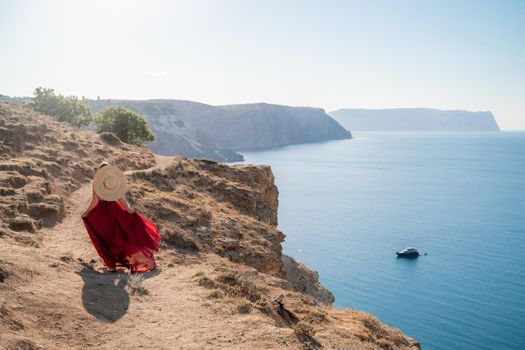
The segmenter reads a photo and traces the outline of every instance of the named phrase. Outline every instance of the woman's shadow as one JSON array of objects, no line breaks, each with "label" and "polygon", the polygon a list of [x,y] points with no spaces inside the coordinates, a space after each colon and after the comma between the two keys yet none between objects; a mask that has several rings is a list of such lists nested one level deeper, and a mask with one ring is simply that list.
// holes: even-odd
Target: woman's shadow
[{"label": "woman's shadow", "polygon": [[[86,311],[100,320],[107,322],[115,322],[125,315],[128,311],[130,299],[126,287],[128,280],[128,274],[102,273],[85,268],[77,273],[82,277],[84,284],[82,291],[82,302]],[[145,279],[158,275],[159,270],[157,269],[150,272],[142,274]]]}]

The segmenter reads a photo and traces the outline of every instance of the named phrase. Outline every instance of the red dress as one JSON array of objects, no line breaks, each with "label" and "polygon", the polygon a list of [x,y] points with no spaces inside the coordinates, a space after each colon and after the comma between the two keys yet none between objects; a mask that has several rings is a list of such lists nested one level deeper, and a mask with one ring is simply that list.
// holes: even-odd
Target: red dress
[{"label": "red dress", "polygon": [[161,237],[155,224],[137,212],[130,213],[117,201],[107,201],[99,200],[98,204],[87,216],[82,218],[85,226],[94,245],[96,250],[108,268],[115,268],[121,266],[131,269],[132,272],[146,272],[155,268],[156,264],[154,256],[154,252],[158,251]]}]

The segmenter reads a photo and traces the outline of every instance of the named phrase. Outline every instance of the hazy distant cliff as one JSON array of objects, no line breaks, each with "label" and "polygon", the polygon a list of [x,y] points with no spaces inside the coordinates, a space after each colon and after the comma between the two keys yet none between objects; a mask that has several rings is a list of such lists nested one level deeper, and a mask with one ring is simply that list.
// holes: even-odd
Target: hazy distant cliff
[{"label": "hazy distant cliff", "polygon": [[[214,133],[215,138],[219,144],[236,149],[253,149],[283,146],[291,144],[351,138],[351,134],[347,131],[335,120],[326,114],[324,110],[320,108],[282,106],[263,103],[249,104],[220,106],[227,111],[229,116],[226,120],[221,131]],[[209,126],[206,130],[212,134],[213,130]],[[206,123],[202,123],[202,127],[207,127]]]},{"label": "hazy distant cliff", "polygon": [[233,150],[258,149],[302,143],[351,138],[351,133],[343,128],[339,123],[325,113],[323,109],[317,108],[281,106],[262,103],[254,104],[215,106],[190,101],[170,100],[102,100],[89,102],[93,112],[97,112],[106,107],[121,105],[145,116],[157,137],[156,141],[150,144],[154,152],[166,155],[177,154],[194,158],[205,158],[221,161],[240,161],[243,157]]},{"label": "hazy distant cliff", "polygon": [[442,110],[422,108],[403,108],[399,109],[341,109],[328,113],[345,127],[352,130],[385,131],[499,131],[499,127],[492,113],[490,112],[473,112],[458,110]]}]

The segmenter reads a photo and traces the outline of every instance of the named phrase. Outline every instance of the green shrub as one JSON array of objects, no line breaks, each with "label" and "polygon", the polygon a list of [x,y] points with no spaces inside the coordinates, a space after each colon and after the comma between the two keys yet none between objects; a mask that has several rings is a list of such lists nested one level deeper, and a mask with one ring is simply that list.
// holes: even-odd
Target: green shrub
[{"label": "green shrub", "polygon": [[154,140],[154,135],[144,117],[128,109],[121,107],[108,107],[94,117],[94,122],[97,133],[102,133],[107,132],[115,134],[122,142],[142,146],[145,142]]},{"label": "green shrub", "polygon": [[39,87],[34,90],[34,96],[31,102],[25,104],[25,106],[39,112],[53,117],[60,121],[64,121],[69,123],[78,127],[84,127],[90,124],[92,120],[92,116],[86,101],[80,100],[75,96],[65,96],[55,93],[53,89]]}]

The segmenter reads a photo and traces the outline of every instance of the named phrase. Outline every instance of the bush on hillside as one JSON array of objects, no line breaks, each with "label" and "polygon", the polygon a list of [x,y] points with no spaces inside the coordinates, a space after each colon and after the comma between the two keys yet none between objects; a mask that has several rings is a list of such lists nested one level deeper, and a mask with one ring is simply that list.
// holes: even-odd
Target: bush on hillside
[{"label": "bush on hillside", "polygon": [[56,94],[54,90],[49,88],[37,87],[34,92],[34,96],[31,102],[25,104],[25,106],[39,112],[53,117],[60,121],[64,121],[69,123],[78,127],[84,127],[90,124],[92,120],[92,116],[86,101],[80,100],[75,96],[65,96],[58,94]]},{"label": "bush on hillside", "polygon": [[122,142],[142,146],[145,142],[154,140],[154,135],[144,117],[128,109],[121,107],[109,107],[96,115],[94,119],[94,122],[97,133],[102,133],[106,132],[115,134]]}]

